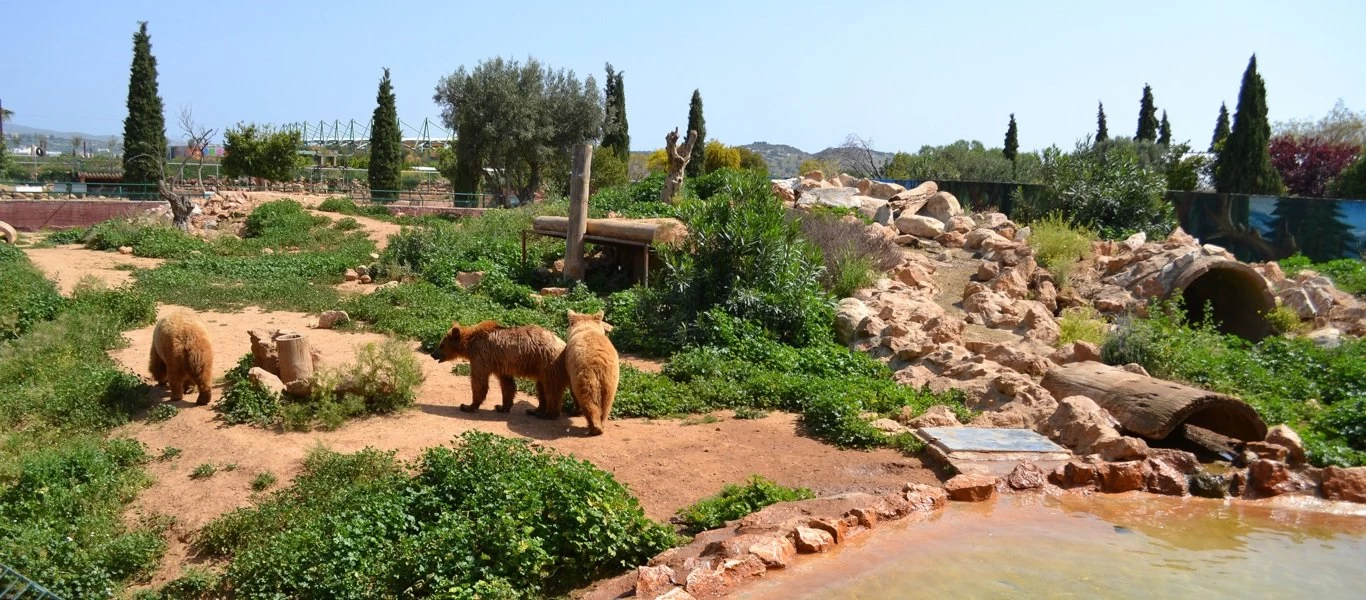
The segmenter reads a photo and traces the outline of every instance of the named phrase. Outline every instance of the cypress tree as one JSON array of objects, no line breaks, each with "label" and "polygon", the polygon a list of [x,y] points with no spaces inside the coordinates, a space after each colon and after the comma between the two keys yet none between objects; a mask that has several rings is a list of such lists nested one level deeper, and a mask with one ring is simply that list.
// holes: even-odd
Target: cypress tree
[{"label": "cypress tree", "polygon": [[1171,130],[1166,111],[1163,109],[1159,129],[1158,143],[1165,146],[1171,144]]},{"label": "cypress tree", "polygon": [[1145,84],[1141,101],[1140,112],[1135,140],[1153,141],[1157,139],[1159,123],[1157,118],[1155,105],[1150,84]]},{"label": "cypress tree", "polygon": [[697,140],[693,147],[690,159],[686,167],[686,176],[695,177],[702,174],[705,160],[705,140],[706,132],[702,101],[699,90],[695,89],[690,102],[688,125],[688,130],[697,132]]},{"label": "cypress tree", "polygon": [[1215,162],[1215,179],[1216,191],[1223,193],[1250,194],[1280,194],[1283,188],[1279,175],[1271,163],[1269,150],[1270,126],[1268,121],[1264,82],[1256,70],[1255,53],[1251,58],[1244,74],[1231,130]]},{"label": "cypress tree", "polygon": [[1225,140],[1230,135],[1230,124],[1229,115],[1225,103],[1221,103],[1221,106],[1209,149],[1210,152],[1215,152],[1219,144]]},{"label": "cypress tree", "polygon": [[622,73],[616,72],[609,62],[606,66],[605,100],[604,104],[605,114],[603,124],[602,147],[612,149],[613,153],[623,160],[629,160],[629,139],[628,126],[625,113],[625,105]]},{"label": "cypress tree", "polygon": [[392,87],[389,68],[385,68],[378,88],[377,105],[372,117],[370,147],[370,159],[368,167],[368,181],[373,197],[392,197],[392,194],[374,194],[376,190],[391,191],[398,190],[401,185],[401,175],[404,153],[396,108],[396,99]]},{"label": "cypress tree", "polygon": [[158,93],[156,60],[151,51],[150,37],[147,31],[147,22],[143,21],[133,37],[133,58],[131,66],[127,103],[128,114],[124,123],[124,150],[123,159],[124,181],[128,183],[155,183],[161,180],[166,152],[166,140],[163,102]]},{"label": "cypress tree", "polygon": [[1004,142],[1003,155],[1012,162],[1012,169],[1013,175],[1016,168],[1016,159],[1018,152],[1018,132],[1015,118],[1012,112],[1009,122]]},{"label": "cypress tree", "polygon": [[1097,130],[1095,141],[1098,142],[1103,142],[1109,140],[1106,118],[1103,108],[1103,103],[1098,103]]}]

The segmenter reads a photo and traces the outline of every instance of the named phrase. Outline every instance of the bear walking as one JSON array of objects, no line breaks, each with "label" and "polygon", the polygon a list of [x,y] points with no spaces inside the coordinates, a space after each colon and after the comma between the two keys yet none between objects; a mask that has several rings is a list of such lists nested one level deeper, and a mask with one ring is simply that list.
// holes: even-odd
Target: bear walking
[{"label": "bear walking", "polygon": [[605,333],[612,327],[603,321],[603,313],[580,314],[570,310],[568,314],[569,324],[568,340],[563,353],[563,371],[576,402],[588,422],[590,435],[601,435],[612,406],[619,383],[619,355]]},{"label": "bear walking", "polygon": [[509,328],[500,326],[495,321],[485,321],[471,326],[453,325],[431,356],[440,362],[466,357],[470,363],[470,375],[473,394],[472,403],[459,407],[464,412],[477,411],[487,395],[490,375],[497,376],[502,390],[502,404],[494,408],[499,412],[507,412],[512,406],[516,391],[514,377],[535,379],[540,412],[547,408],[549,390],[555,386],[563,397],[564,383],[552,384],[555,377],[552,367],[565,347],[565,342],[553,333],[541,327],[529,326]]},{"label": "bear walking", "polygon": [[198,392],[196,403],[200,405],[208,404],[211,398],[213,352],[208,332],[203,324],[193,313],[183,310],[176,310],[159,319],[154,328],[149,363],[149,370],[156,384],[168,386],[171,401],[181,401],[190,384],[194,385]]}]

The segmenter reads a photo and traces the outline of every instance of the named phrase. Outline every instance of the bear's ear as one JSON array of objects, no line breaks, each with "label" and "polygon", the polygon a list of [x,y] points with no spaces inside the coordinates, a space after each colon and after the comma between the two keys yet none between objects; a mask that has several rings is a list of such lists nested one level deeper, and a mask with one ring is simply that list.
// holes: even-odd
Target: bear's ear
[{"label": "bear's ear", "polygon": [[604,321],[601,321],[603,332],[611,332],[614,328],[612,325]]},{"label": "bear's ear", "polygon": [[602,321],[604,318],[604,311],[599,310],[601,311],[599,311],[592,315],[596,320]]}]

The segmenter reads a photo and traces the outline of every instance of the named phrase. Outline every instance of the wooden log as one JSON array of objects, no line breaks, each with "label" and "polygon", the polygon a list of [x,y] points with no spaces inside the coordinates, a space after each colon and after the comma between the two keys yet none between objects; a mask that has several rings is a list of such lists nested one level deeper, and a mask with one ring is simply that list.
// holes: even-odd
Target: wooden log
[{"label": "wooden log", "polygon": [[5,242],[12,245],[18,242],[18,234],[15,228],[7,223],[0,221],[0,237],[3,237]]},{"label": "wooden log", "polygon": [[1253,408],[1237,398],[1168,381],[1140,375],[1096,362],[1078,362],[1052,369],[1044,377],[1042,385],[1057,399],[1078,395],[1090,398],[1113,415],[1125,431],[1154,440],[1163,440],[1186,423],[1243,441],[1257,441],[1265,438],[1267,426]]},{"label": "wooden log", "polygon": [[276,341],[281,380],[287,385],[296,381],[305,381],[312,377],[313,371],[313,360],[307,338],[297,333],[288,333],[276,337]]},{"label": "wooden log", "polygon": [[574,147],[573,156],[573,168],[571,177],[569,214],[566,225],[566,255],[563,273],[566,280],[582,280],[585,272],[583,239],[586,232],[592,152],[592,144],[579,144]]},{"label": "wooden log", "polygon": [[[666,243],[676,243],[686,237],[687,233],[686,227],[676,219],[658,219],[640,220],[618,219],[587,219],[586,235],[643,243],[661,242]],[[568,230],[568,219],[564,217],[543,216],[534,218],[533,227],[534,231],[564,233]]]}]

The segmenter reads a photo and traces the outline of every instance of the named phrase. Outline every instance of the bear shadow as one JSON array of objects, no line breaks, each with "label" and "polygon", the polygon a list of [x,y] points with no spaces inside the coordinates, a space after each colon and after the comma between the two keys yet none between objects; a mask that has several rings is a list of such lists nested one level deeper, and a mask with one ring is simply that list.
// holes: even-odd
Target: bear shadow
[{"label": "bear shadow", "polygon": [[588,429],[586,425],[572,425],[567,413],[554,420],[542,419],[526,413],[536,408],[536,402],[522,399],[516,399],[509,413],[499,412],[491,408],[499,404],[490,397],[476,412],[462,412],[459,407],[468,404],[468,400],[457,404],[417,404],[418,410],[431,415],[475,421],[490,422],[505,421],[510,431],[519,435],[538,440],[552,440],[570,437],[587,437]]}]

